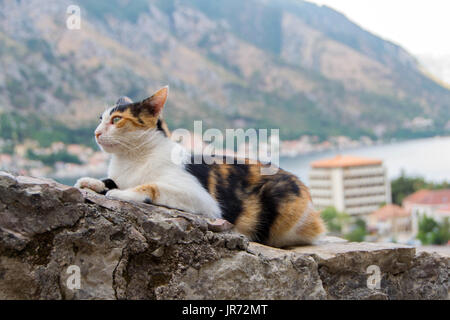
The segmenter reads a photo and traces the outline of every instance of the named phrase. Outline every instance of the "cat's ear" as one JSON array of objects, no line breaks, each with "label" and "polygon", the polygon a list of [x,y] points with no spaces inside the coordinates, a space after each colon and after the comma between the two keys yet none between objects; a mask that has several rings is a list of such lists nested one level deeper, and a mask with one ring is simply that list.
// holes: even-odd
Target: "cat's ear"
[{"label": "cat's ear", "polygon": [[152,115],[156,116],[161,114],[162,110],[167,99],[168,95],[169,86],[165,86],[159,90],[150,97],[142,101],[142,107],[148,110]]},{"label": "cat's ear", "polygon": [[125,96],[122,96],[117,100],[116,105],[119,106],[125,105],[133,103],[133,102],[129,97]]}]

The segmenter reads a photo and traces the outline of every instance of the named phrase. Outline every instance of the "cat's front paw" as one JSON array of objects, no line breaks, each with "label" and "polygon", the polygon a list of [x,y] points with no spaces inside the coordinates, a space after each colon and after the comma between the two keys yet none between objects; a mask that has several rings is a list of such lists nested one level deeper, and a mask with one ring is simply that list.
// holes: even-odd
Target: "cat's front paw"
[{"label": "cat's front paw", "polygon": [[74,186],[77,188],[88,189],[98,193],[102,193],[106,188],[104,183],[100,180],[93,178],[87,177],[82,178],[78,179]]},{"label": "cat's front paw", "polygon": [[128,201],[142,201],[140,195],[130,190],[126,190],[112,189],[114,190],[110,190],[106,193],[106,197],[108,197],[114,199]]}]

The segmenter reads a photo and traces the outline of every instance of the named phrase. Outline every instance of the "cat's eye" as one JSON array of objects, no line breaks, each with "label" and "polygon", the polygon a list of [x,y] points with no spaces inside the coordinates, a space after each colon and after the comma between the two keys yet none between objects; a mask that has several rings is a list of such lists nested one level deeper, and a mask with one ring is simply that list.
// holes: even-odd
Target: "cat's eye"
[{"label": "cat's eye", "polygon": [[118,123],[122,118],[123,117],[117,116],[116,116],[111,119],[111,123],[114,124]]}]

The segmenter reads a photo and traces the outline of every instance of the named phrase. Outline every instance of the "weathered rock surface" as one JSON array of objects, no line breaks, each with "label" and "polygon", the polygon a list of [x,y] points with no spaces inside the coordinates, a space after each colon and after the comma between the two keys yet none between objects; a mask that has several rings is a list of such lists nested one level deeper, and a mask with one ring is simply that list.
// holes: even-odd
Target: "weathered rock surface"
[{"label": "weathered rock surface", "polygon": [[[448,299],[449,257],[423,252],[417,255],[414,248],[391,244],[351,243],[329,239],[316,246],[300,247],[284,250],[248,242],[246,238],[230,230],[226,224],[176,210],[149,205],[117,201],[89,192],[58,184],[51,180],[14,176],[0,171],[0,299]],[[381,280],[380,288],[370,289],[367,284],[370,275],[366,269],[373,265],[379,267]],[[80,289],[69,286],[75,275],[69,266],[78,266],[80,271]]]}]

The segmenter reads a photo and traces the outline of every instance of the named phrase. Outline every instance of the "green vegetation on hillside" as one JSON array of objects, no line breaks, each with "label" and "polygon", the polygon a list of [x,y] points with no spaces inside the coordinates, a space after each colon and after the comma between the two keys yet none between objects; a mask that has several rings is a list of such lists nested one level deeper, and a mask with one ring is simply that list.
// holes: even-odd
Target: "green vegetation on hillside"
[{"label": "green vegetation on hillside", "polygon": [[92,15],[99,19],[103,20],[107,18],[108,16],[112,16],[121,20],[127,20],[133,22],[137,21],[139,15],[148,11],[149,6],[149,2],[146,0],[134,0],[130,1],[116,0],[78,0],[83,9],[86,9],[88,15]]},{"label": "green vegetation on hillside", "polygon": [[66,151],[64,150],[53,153],[46,155],[39,155],[35,153],[32,149],[28,149],[27,152],[27,158],[31,160],[37,160],[48,166],[53,166],[57,162],[80,164],[82,163],[78,157],[72,154],[70,154]]},{"label": "green vegetation on hillside", "polygon": [[[282,42],[282,32],[281,28],[282,22],[282,10],[263,5],[261,1],[249,0],[244,1],[240,0],[212,1],[208,0],[188,0],[184,2],[203,12],[207,16],[215,20],[221,19],[227,21],[235,35],[256,46],[276,54],[280,53]],[[253,19],[248,19],[249,15],[253,16]],[[166,3],[168,0],[162,0]],[[169,0],[170,3],[175,0]]]},{"label": "green vegetation on hillside", "polygon": [[[6,127],[6,134],[22,140],[26,138],[37,139],[45,145],[52,141],[78,141],[92,145],[92,125],[69,129],[57,122],[32,119],[39,110],[39,118],[76,114],[68,124],[73,127],[79,122],[77,108],[95,103],[96,112],[104,101],[110,103],[123,94],[135,100],[142,99],[160,84],[169,84],[172,92],[164,115],[172,128],[182,127],[191,129],[194,120],[203,120],[206,126],[221,129],[238,127],[249,128],[280,129],[281,140],[296,139],[303,135],[315,135],[322,141],[332,136],[344,135],[356,139],[366,135],[375,140],[379,138],[415,138],[450,134],[446,127],[449,116],[450,91],[421,74],[412,62],[414,58],[401,48],[369,33],[336,11],[307,2],[292,0],[132,0],[78,0],[85,27],[83,33],[70,33],[78,47],[72,48],[63,33],[55,33],[52,26],[62,18],[55,13],[65,11],[64,4],[55,3],[55,10],[42,10],[41,25],[29,18],[38,10],[18,1],[16,15],[5,15],[6,25],[13,19],[12,28],[0,29],[0,64],[7,66],[4,81],[0,86],[1,112],[17,111],[30,129]],[[434,123],[425,129],[409,129],[407,124],[416,117],[429,118]],[[122,24],[126,25],[127,35],[122,32]],[[332,54],[338,47],[342,55]],[[152,28],[152,23],[158,24],[159,28]]]},{"label": "green vegetation on hillside", "polygon": [[46,118],[41,118],[34,116],[23,116],[16,112],[9,113],[0,113],[0,137],[4,140],[12,142],[14,144],[23,142],[27,139],[30,139],[38,141],[41,147],[48,147],[54,142],[60,141],[69,144],[80,144],[95,147],[95,142],[93,136],[96,124],[92,123],[91,125],[77,128],[70,128],[66,125],[60,122]]}]

